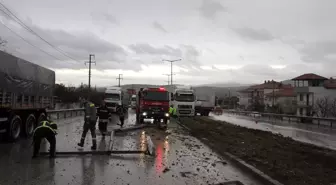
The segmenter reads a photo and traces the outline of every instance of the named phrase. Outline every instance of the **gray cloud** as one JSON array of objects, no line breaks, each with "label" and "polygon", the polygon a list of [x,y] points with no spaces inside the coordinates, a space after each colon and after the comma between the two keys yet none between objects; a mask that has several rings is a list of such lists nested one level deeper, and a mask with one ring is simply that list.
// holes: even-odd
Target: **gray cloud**
[{"label": "gray cloud", "polygon": [[43,50],[62,61],[57,60],[26,43],[20,38],[15,35],[4,27],[0,27],[1,32],[6,40],[8,40],[8,44],[6,50],[20,57],[44,66],[54,68],[67,68],[76,69],[85,68],[84,61],[87,61],[89,54],[95,54],[97,62],[100,62],[104,65],[97,65],[105,67],[99,69],[114,68],[119,65],[114,65],[114,63],[123,61],[127,55],[127,52],[120,46],[106,41],[90,33],[70,33],[63,30],[58,30],[44,29],[29,23],[25,23],[40,36],[50,43],[56,48],[58,48],[64,53],[77,61],[68,58],[47,44],[31,33],[21,27],[20,28],[9,25],[15,23],[8,19],[5,24],[10,27],[17,33],[35,46]]},{"label": "gray cloud", "polygon": [[133,44],[128,47],[137,54],[142,54],[159,55],[163,55],[170,56],[181,57],[182,53],[180,49],[177,48],[177,49],[170,46],[158,47],[154,47],[147,43],[140,43],[136,44]]},{"label": "gray cloud", "polygon": [[97,21],[101,23],[107,23],[105,22],[111,23],[117,25],[119,25],[119,22],[115,16],[109,13],[101,12],[93,12],[92,11],[91,16],[94,21]]},{"label": "gray cloud", "polygon": [[[336,41],[322,41],[318,42],[310,43],[305,44],[303,48],[300,51],[302,55],[302,57],[301,59],[306,62],[315,63],[331,62],[335,63],[336,57]],[[334,59],[333,59],[329,57],[333,55],[334,57]]]},{"label": "gray cloud", "polygon": [[161,24],[156,21],[152,23],[153,27],[158,30],[162,32],[167,33],[167,31]]},{"label": "gray cloud", "polygon": [[205,18],[210,19],[214,19],[217,13],[218,14],[220,12],[224,12],[228,10],[225,7],[224,8],[220,2],[213,0],[203,0],[202,3],[202,4],[199,9],[201,13]]},{"label": "gray cloud", "polygon": [[253,40],[266,41],[275,39],[274,38],[274,36],[266,30],[264,29],[259,29],[259,30],[251,28],[245,27],[243,28],[234,28],[233,30],[239,35],[245,38],[247,38]]}]

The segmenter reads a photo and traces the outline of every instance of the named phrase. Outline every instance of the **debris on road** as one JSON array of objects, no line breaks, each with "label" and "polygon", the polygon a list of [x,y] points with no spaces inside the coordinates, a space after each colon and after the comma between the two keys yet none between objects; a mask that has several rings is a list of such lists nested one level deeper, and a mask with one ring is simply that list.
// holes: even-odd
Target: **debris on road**
[{"label": "debris on road", "polygon": [[273,178],[284,184],[303,185],[323,185],[336,183],[336,151],[296,141],[290,138],[286,138],[279,134],[273,134],[269,132],[251,129],[227,123],[222,121],[218,121],[207,118],[198,117],[194,119],[184,118],[180,121],[190,129],[190,133],[201,140],[218,153],[223,155],[226,151],[238,157]]}]

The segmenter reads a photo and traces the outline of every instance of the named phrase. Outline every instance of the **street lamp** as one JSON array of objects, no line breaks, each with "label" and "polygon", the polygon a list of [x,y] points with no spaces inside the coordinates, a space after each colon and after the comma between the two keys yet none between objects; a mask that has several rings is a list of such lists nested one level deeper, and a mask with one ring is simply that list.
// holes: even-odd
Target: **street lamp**
[{"label": "street lamp", "polygon": [[162,61],[166,61],[171,63],[171,73],[170,77],[171,75],[171,80],[170,84],[173,85],[173,62],[180,61],[183,59],[171,60],[167,60],[163,59]]}]

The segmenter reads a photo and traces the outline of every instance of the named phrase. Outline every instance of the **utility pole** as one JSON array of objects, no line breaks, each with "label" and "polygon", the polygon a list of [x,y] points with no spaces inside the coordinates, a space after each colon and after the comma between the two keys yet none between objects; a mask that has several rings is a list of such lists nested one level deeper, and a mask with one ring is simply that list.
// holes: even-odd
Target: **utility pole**
[{"label": "utility pole", "polygon": [[119,78],[115,78],[118,80],[118,87],[120,87],[120,80],[124,79],[122,78],[122,74],[119,74],[118,77]]},{"label": "utility pole", "polygon": [[94,61],[92,61],[92,57],[96,57],[95,56],[94,54],[90,54],[89,57],[89,61],[87,62],[85,62],[85,66],[88,62],[89,64],[89,73],[88,77],[89,76],[88,83],[89,89],[89,93],[91,90],[91,65],[92,63],[96,64],[96,62]]},{"label": "utility pole", "polygon": [[168,81],[168,85],[170,85],[170,82],[169,77],[172,75],[170,74],[162,74],[165,75],[168,77],[167,83]]},{"label": "utility pole", "polygon": [[170,84],[173,85],[173,62],[180,61],[182,60],[180,59],[176,59],[178,60],[163,60],[161,61],[166,61],[171,63],[171,76],[170,74],[171,78]]},{"label": "utility pole", "polygon": [[275,97],[274,92],[274,87],[275,89],[274,85],[275,87],[275,83],[272,79],[272,107],[274,112],[274,104],[275,98],[274,95]]}]

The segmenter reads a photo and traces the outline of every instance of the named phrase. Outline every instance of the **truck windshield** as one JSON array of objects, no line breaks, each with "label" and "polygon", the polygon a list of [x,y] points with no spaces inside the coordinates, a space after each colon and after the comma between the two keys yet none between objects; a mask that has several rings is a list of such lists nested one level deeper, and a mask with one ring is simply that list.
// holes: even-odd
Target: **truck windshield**
[{"label": "truck windshield", "polygon": [[169,93],[166,91],[146,91],[145,90],[143,99],[145,100],[160,101],[169,101]]},{"label": "truck windshield", "polygon": [[175,98],[176,102],[177,101],[192,102],[196,100],[195,99],[194,94],[182,94],[176,93]]},{"label": "truck windshield", "polygon": [[105,94],[105,99],[108,100],[120,100],[120,94]]},{"label": "truck windshield", "polygon": [[137,98],[133,97],[132,96],[131,101],[136,101],[136,99]]}]

